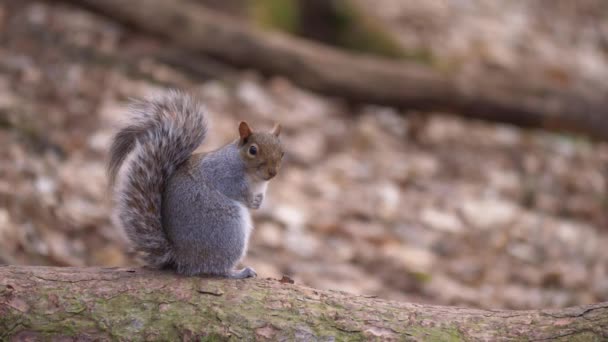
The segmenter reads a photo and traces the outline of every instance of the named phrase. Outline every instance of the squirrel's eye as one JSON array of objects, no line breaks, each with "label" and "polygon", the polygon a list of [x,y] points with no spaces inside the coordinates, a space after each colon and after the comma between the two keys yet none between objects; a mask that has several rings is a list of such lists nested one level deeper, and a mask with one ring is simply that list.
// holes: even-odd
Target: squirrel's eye
[{"label": "squirrel's eye", "polygon": [[252,155],[256,155],[257,153],[257,147],[253,145],[249,147],[249,154]]}]

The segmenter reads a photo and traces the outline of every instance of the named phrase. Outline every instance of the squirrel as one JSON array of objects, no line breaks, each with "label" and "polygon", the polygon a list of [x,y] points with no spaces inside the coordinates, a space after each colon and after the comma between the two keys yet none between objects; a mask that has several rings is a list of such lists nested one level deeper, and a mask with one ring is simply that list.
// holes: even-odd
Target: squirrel
[{"label": "squirrel", "polygon": [[108,173],[115,203],[114,217],[138,252],[142,253],[147,265],[154,268],[175,270],[178,274],[215,276],[239,279],[257,276],[250,266],[237,271],[235,267],[246,254],[252,223],[248,208],[257,210],[262,203],[269,180],[277,175],[284,153],[279,136],[282,127],[276,123],[270,132],[254,132],[244,120],[238,126],[239,137],[219,149],[206,153],[193,154],[205,139],[208,129],[204,107],[192,97],[180,91],[171,90],[151,98],[135,101],[131,104],[129,120],[117,132],[113,138],[109,154]]}]

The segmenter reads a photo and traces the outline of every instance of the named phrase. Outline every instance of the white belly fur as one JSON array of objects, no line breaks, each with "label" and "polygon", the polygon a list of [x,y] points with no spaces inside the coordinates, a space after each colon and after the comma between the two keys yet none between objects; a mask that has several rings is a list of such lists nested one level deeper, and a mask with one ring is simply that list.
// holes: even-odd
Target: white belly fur
[{"label": "white belly fur", "polygon": [[247,207],[241,203],[235,201],[235,202],[239,209],[239,214],[241,221],[241,226],[243,230],[245,238],[244,244],[245,248],[243,249],[243,253],[242,257],[244,257],[247,252],[250,235],[252,228],[253,230],[253,225],[250,213]]},{"label": "white belly fur", "polygon": [[[244,230],[245,238],[245,247],[243,253],[243,258],[247,252],[250,235],[253,228],[253,224],[249,210],[245,205],[239,202],[236,202],[238,206],[240,211],[240,215],[242,222],[242,226]],[[250,190],[254,196],[261,194],[265,196],[266,188],[267,190],[268,181],[257,181],[250,178],[249,180],[248,178]]]}]

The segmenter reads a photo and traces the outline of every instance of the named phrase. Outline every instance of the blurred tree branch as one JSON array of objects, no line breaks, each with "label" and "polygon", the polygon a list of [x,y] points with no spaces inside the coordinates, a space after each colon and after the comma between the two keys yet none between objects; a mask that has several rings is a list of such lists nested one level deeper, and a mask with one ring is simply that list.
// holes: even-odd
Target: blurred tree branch
[{"label": "blurred tree branch", "polygon": [[553,340],[602,340],[608,337],[608,303],[554,310],[509,311],[505,310],[481,310],[395,302],[333,291],[322,291],[269,279],[229,280],[177,276],[170,273],[138,269],[71,268],[0,266],[0,340],[92,340],[199,340],[203,339],[276,340],[363,340],[376,338],[382,340]]},{"label": "blurred tree branch", "polygon": [[402,47],[395,38],[393,33],[385,27],[384,22],[362,7],[357,1],[351,0],[187,0],[193,1],[212,10],[220,12],[253,24],[264,29],[280,31],[350,50],[389,57],[414,59],[421,62],[431,62],[432,58],[430,52],[418,49],[408,50]]},{"label": "blurred tree branch", "polygon": [[71,2],[131,25],[149,33],[167,38],[177,45],[194,52],[203,53],[239,66],[257,69],[265,73],[283,75],[299,85],[325,94],[344,98],[350,101],[371,103],[425,111],[442,111],[467,117],[512,124],[520,126],[579,133],[602,140],[608,140],[608,97],[603,94],[590,94],[527,82],[525,75],[514,79],[500,79],[485,74],[483,79],[468,79],[427,65],[354,54],[280,33],[257,30],[191,1],[141,0],[124,1],[116,0],[71,0]]}]

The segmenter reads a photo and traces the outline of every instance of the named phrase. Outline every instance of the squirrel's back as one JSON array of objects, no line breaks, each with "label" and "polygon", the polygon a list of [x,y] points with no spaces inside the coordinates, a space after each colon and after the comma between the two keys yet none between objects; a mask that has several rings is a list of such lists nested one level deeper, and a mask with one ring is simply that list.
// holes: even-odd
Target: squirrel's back
[{"label": "squirrel's back", "polygon": [[110,151],[108,170],[110,181],[114,188],[115,210],[115,219],[124,230],[137,251],[143,252],[146,260],[151,266],[162,267],[173,262],[173,253],[171,245],[163,229],[161,215],[162,193],[168,180],[178,167],[188,159],[192,153],[205,139],[207,126],[202,105],[186,94],[176,91],[169,91],[159,96],[145,100],[136,101],[132,104],[126,125],[121,128],[114,137]]}]

